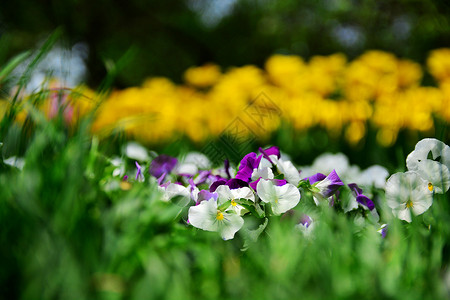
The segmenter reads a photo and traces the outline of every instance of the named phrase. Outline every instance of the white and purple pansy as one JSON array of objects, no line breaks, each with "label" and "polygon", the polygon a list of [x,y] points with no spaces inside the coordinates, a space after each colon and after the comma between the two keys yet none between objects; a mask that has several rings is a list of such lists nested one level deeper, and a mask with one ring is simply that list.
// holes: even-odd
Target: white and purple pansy
[{"label": "white and purple pansy", "polygon": [[136,160],[135,164],[137,169],[135,179],[136,181],[143,182],[145,179],[143,173],[143,172],[145,168],[139,165],[139,164]]},{"label": "white and purple pansy", "polygon": [[233,210],[220,206],[224,204],[221,199],[212,197],[210,199],[202,201],[197,205],[189,207],[188,218],[188,223],[197,228],[208,231],[218,232],[224,240],[228,240],[234,238],[235,233],[241,229],[244,223],[244,219]]},{"label": "white and purple pansy", "polygon": [[301,196],[299,191],[297,187],[284,181],[276,181],[272,180],[260,179],[257,185],[256,190],[258,195],[262,202],[270,204],[272,211],[274,215],[279,215],[295,207],[299,203]]},{"label": "white and purple pansy", "polygon": [[244,156],[244,157],[241,161],[236,175],[235,178],[247,182],[247,183],[251,181],[254,169],[257,169],[260,163],[262,156],[258,156],[255,152],[251,152]]},{"label": "white and purple pansy", "polygon": [[241,215],[246,214],[244,213],[248,211],[245,208],[238,204],[238,199],[246,199],[255,202],[255,197],[253,192],[247,187],[242,187],[234,189],[230,189],[229,185],[221,185],[215,190],[221,202],[225,203],[227,200],[231,202],[230,208],[236,212],[236,214]]},{"label": "white and purple pansy", "polygon": [[367,209],[371,211],[375,209],[375,206],[373,201],[368,197],[364,195],[362,189],[355,183],[350,183],[352,184],[348,184],[348,186],[352,192],[353,195],[358,203],[362,205],[365,209]]},{"label": "white and purple pansy", "polygon": [[311,191],[313,195],[313,198],[316,204],[319,205],[320,200],[329,199],[333,196],[340,187],[344,185],[344,184],[339,177],[335,170],[334,170],[327,176],[321,173],[318,173],[312,176],[302,179],[304,180],[308,180],[311,185]]}]

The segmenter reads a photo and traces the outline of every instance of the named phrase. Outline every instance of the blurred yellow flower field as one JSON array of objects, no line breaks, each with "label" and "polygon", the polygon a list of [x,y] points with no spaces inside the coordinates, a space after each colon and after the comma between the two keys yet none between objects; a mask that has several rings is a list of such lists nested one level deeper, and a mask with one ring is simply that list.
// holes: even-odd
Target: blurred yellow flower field
[{"label": "blurred yellow flower field", "polygon": [[[99,104],[92,131],[97,134],[107,135],[113,132],[122,131],[134,138],[149,143],[159,143],[178,135],[185,135],[195,142],[202,142],[208,138],[217,136],[238,116],[245,118],[242,113],[259,94],[264,93],[281,113],[268,124],[264,124],[266,135],[276,130],[283,119],[297,131],[301,132],[317,126],[326,129],[330,135],[342,135],[351,145],[359,143],[365,136],[369,127],[375,128],[378,143],[383,146],[393,145],[400,130],[405,129],[433,134],[435,117],[446,123],[450,121],[450,49],[438,49],[431,52],[428,58],[426,69],[435,81],[435,86],[423,86],[422,81],[425,71],[421,65],[413,61],[400,59],[389,53],[375,50],[369,51],[349,62],[343,54],[335,54],[328,56],[314,56],[308,62],[296,55],[274,55],[267,59],[264,70],[252,65],[221,70],[219,66],[212,64],[187,69],[184,75],[185,84],[176,84],[166,78],[161,77],[149,78],[140,86],[114,91]],[[70,118],[76,118],[94,108],[96,102],[72,96],[65,109],[71,107]],[[249,131],[258,132],[260,126],[254,122],[246,122]],[[100,99],[91,91],[85,88],[81,91],[91,99]],[[52,104],[50,95],[48,104],[42,106],[49,117]],[[3,101],[1,111],[5,110],[7,102]]]}]

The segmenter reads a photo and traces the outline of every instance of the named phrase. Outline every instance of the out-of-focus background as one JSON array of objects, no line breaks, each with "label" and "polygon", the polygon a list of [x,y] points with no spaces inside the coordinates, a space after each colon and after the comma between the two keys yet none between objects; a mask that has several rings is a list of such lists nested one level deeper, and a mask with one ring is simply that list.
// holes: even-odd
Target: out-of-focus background
[{"label": "out-of-focus background", "polygon": [[[398,180],[398,208],[426,207],[431,209],[407,223],[393,216],[383,189],[388,174],[406,171],[406,157],[423,137],[434,137],[450,145],[450,5],[448,0],[279,0],[155,0],[0,0],[0,299],[297,299],[428,299],[450,299],[450,223],[448,193],[439,195],[433,184],[414,189]],[[290,157],[302,176],[336,171],[346,185],[355,178],[371,182],[354,196],[345,185],[340,188],[342,199],[370,196],[377,209],[370,211],[361,207],[344,214],[337,198],[317,206],[312,198],[315,189],[301,188],[301,201],[296,212],[311,216],[313,226],[299,232],[295,212],[265,220],[247,215],[245,225],[232,241],[223,241],[218,233],[199,230],[189,225],[187,206],[183,208],[179,196],[161,201],[168,180],[160,186],[148,172],[155,164],[165,170],[160,180],[173,169],[154,157],[161,153],[180,159],[170,182],[185,182],[184,170],[195,168],[196,183],[217,174],[225,177],[224,162],[227,157],[233,170],[246,153],[274,145],[279,147],[285,161]],[[430,170],[447,160],[445,152],[435,144],[433,149]],[[200,165],[198,153],[192,153],[189,162],[185,154],[194,150],[207,155],[216,169]],[[434,189],[432,208],[428,192]],[[292,165],[283,165],[285,176]],[[196,192],[190,184],[188,195]],[[209,182],[198,186],[207,190]]]},{"label": "out-of-focus background", "polygon": [[88,82],[93,85],[98,84],[106,75],[105,60],[118,60],[132,45],[136,52],[122,73],[118,77],[115,83],[118,88],[141,84],[144,79],[150,76],[164,76],[181,83],[183,73],[188,67],[213,62],[223,67],[251,64],[262,66],[267,58],[274,53],[295,54],[307,59],[314,55],[327,55],[339,52],[345,53],[350,59],[362,54],[366,49],[379,49],[423,63],[430,49],[450,46],[450,2],[443,0],[371,0],[363,1],[341,0],[268,1],[264,0],[189,0],[149,1],[137,0],[123,1],[103,0],[99,1],[77,0],[65,1],[43,0],[33,1],[19,0],[15,1],[1,1],[0,6],[1,62],[18,52],[32,48],[58,26],[63,26],[68,47],[81,42],[88,50]]},{"label": "out-of-focus background", "polygon": [[[93,127],[96,134],[103,135],[124,130],[129,139],[135,139],[154,149],[177,155],[177,150],[184,146],[205,152],[208,141],[222,137],[226,130],[238,124],[248,133],[240,137],[250,141],[249,150],[261,145],[276,144],[292,155],[298,163],[307,164],[320,153],[343,151],[357,163],[365,166],[385,160],[397,166],[420,138],[434,136],[447,142],[450,114],[450,52],[450,5],[447,1],[383,0],[352,1],[346,0],[265,1],[257,0],[114,1],[110,0],[34,1],[17,0],[0,2],[0,66],[22,51],[39,48],[52,31],[59,27],[62,36],[42,64],[41,72],[32,78],[28,88],[29,92],[38,90],[47,75],[60,79],[65,87],[73,87],[83,83],[90,89],[83,92],[91,97],[112,70],[116,71],[107,84],[114,90],[99,110]],[[273,119],[257,120],[251,118],[246,108],[258,99],[266,99],[278,113]],[[67,111],[67,119],[92,109],[93,103]],[[4,84],[1,98],[7,98],[15,88]],[[237,161],[247,149],[240,149],[231,159]],[[16,77],[27,68],[25,63],[15,70]],[[268,104],[260,101],[255,107]]]}]

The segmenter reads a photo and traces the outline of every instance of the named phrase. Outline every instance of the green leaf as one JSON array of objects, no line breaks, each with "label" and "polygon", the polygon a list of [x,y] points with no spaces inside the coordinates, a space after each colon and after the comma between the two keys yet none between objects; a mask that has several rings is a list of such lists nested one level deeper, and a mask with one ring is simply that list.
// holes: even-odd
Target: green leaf
[{"label": "green leaf", "polygon": [[285,175],[281,173],[279,174],[278,175],[273,178],[276,179],[280,180],[285,179],[284,176]]},{"label": "green leaf", "polygon": [[30,53],[29,51],[26,51],[12,58],[0,71],[0,85],[8,75],[21,63],[27,58],[29,57]]},{"label": "green leaf", "polygon": [[242,198],[234,201],[237,201],[235,202],[242,206],[248,210],[255,216],[259,218],[263,218],[265,217],[265,213],[264,212],[259,205],[250,200]]},{"label": "green leaf", "polygon": [[223,211],[225,211],[231,204],[231,200],[229,200],[227,201],[219,206],[218,205],[218,210]]},{"label": "green leaf", "polygon": [[243,247],[240,251],[246,251],[250,246],[252,244],[256,242],[261,234],[267,226],[268,222],[268,218],[264,218],[264,223],[260,224],[257,229],[253,230],[248,230],[250,229],[243,228],[242,233],[242,235],[244,239],[244,243]]}]

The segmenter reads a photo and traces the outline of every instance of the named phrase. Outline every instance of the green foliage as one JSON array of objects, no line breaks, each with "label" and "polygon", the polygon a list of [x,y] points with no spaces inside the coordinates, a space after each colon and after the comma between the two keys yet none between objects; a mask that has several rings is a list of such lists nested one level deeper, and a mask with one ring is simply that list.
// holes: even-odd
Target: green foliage
[{"label": "green foliage", "polygon": [[[450,234],[450,205],[445,195],[436,195],[431,209],[408,224],[393,218],[380,197],[380,212],[389,222],[387,238],[383,239],[374,226],[365,226],[355,218],[342,214],[326,205],[315,206],[307,193],[303,194],[299,212],[311,214],[318,220],[312,233],[306,234],[296,228],[296,219],[290,216],[246,220],[246,227],[233,240],[224,241],[215,233],[195,229],[186,222],[186,208],[162,200],[155,181],[133,182],[130,189],[119,189],[109,193],[104,192],[105,180],[112,177],[108,165],[112,143],[90,137],[90,119],[81,120],[69,131],[61,116],[49,121],[30,104],[30,117],[21,125],[10,112],[2,125],[0,139],[2,143],[0,165],[0,298],[9,299],[312,299],[447,299],[449,295],[448,277]],[[6,165],[2,160],[13,155],[24,157],[25,164],[22,170]],[[30,103],[38,102],[41,95],[36,94]]]},{"label": "green foliage", "polygon": [[[300,297],[306,299],[367,299],[371,298],[396,299],[444,299],[449,295],[444,279],[449,261],[446,251],[450,241],[448,198],[436,197],[431,210],[408,225],[392,218],[386,240],[371,226],[364,226],[353,219],[325,206],[316,207],[304,193],[300,210],[317,215],[318,221],[312,234],[305,235],[295,227],[295,219],[288,217],[255,220],[232,241],[224,241],[215,233],[198,230],[186,224],[186,209],[162,200],[154,181],[134,182],[130,190],[120,190],[106,195],[101,189],[107,161],[88,133],[89,126],[82,121],[71,135],[59,121],[47,121],[35,112],[34,129],[30,134],[27,148],[24,154],[25,166],[22,171],[11,168],[2,170],[0,176],[0,243],[2,298],[15,299],[288,299]],[[386,209],[382,209],[382,213],[389,215]]]}]

